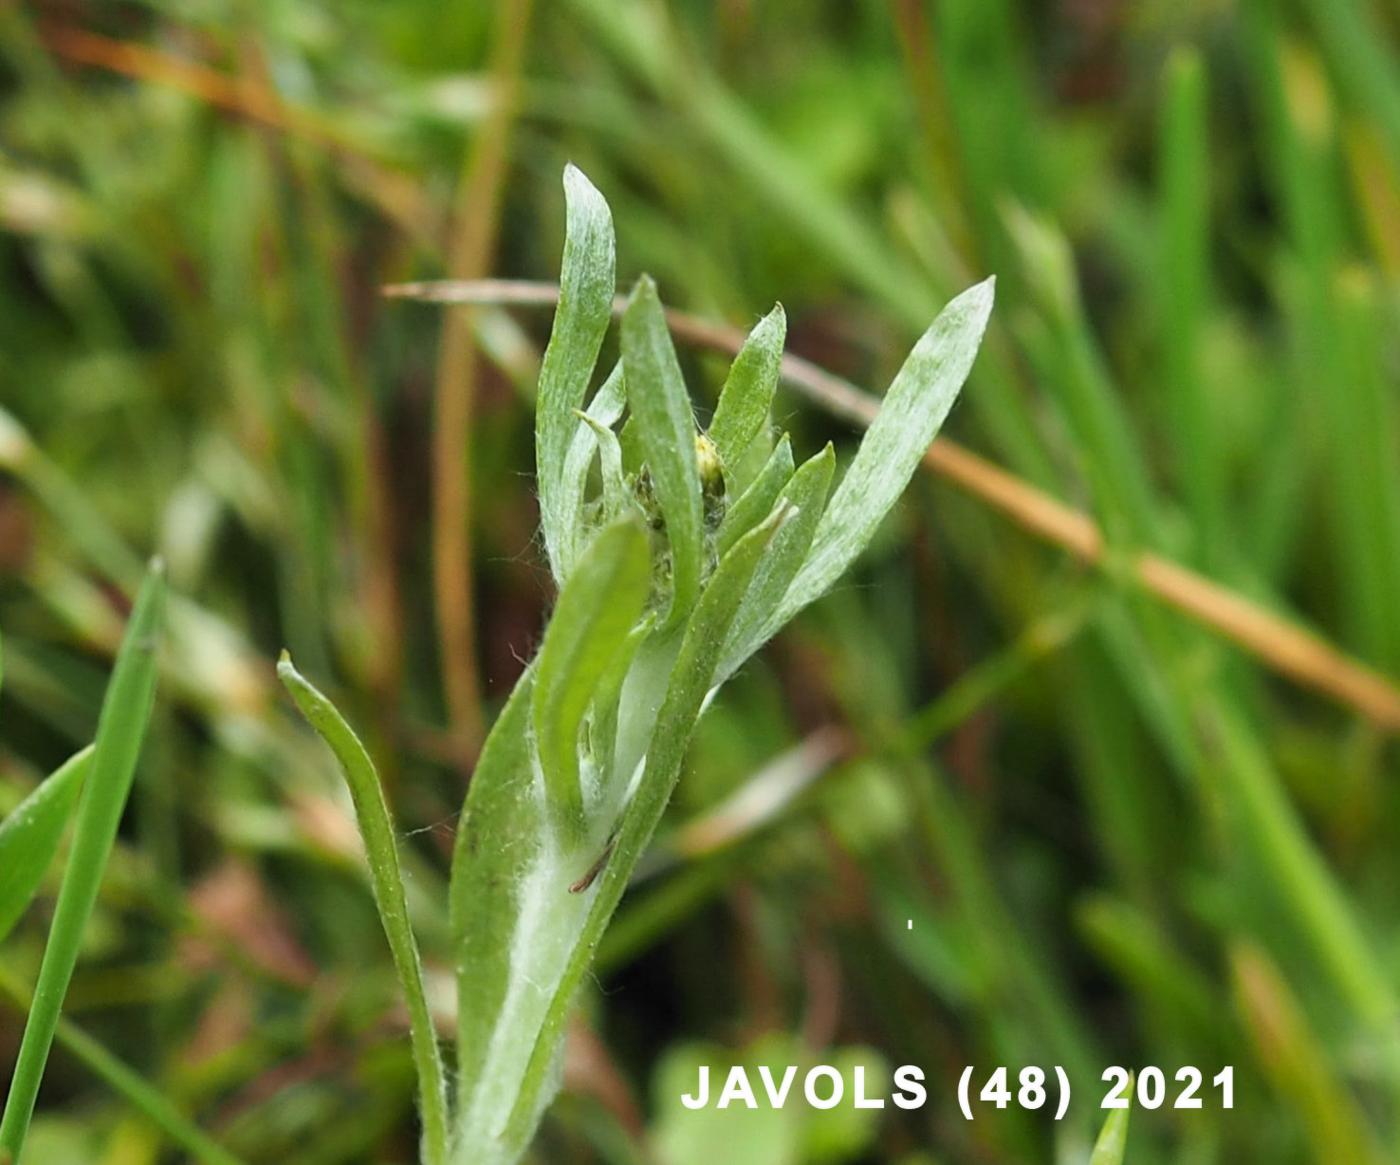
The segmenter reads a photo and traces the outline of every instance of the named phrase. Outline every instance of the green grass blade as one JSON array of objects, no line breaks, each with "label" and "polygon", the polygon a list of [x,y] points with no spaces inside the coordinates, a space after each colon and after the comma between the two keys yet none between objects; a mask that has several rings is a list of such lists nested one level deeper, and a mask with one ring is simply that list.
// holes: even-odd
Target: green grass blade
[{"label": "green grass blade", "polygon": [[43,782],[0,823],[0,943],[4,940],[29,904],[56,851],[80,789],[90,769],[93,749],[89,746],[73,756]]},{"label": "green grass blade", "polygon": [[651,570],[647,535],[639,522],[623,520],[600,532],[579,560],[555,607],[538,657],[532,705],[532,719],[551,817],[562,838],[578,839],[585,829],[585,809],[580,781],[579,741],[582,722],[599,685],[641,614],[650,588]]},{"label": "green grass blade", "polygon": [[776,619],[780,624],[825,592],[859,554],[903,491],[944,420],[969,373],[986,327],[994,299],[994,279],[989,279],[963,292],[944,309],[918,342],[894,380],[847,473],[836,490],[816,532],[810,554],[783,601]]},{"label": "green grass blade", "polygon": [[695,603],[700,586],[704,534],[700,480],[695,447],[696,428],[691,405],[654,282],[644,275],[635,287],[622,321],[622,347],[630,405],[670,544],[672,565],[672,601],[667,621],[673,626]]},{"label": "green grass blade", "polygon": [[448,1122],[445,1075],[426,997],[420,956],[409,918],[394,828],[375,766],[357,735],[327,698],[298,673],[285,651],[278,665],[278,675],[306,719],[335,754],[348,783],[367,857],[373,894],[408,1008],[413,1057],[418,1076],[423,1133],[423,1154],[426,1165],[441,1165],[447,1160]]},{"label": "green grass blade", "polygon": [[1165,1046],[1196,1051],[1215,1047],[1229,1029],[1222,1024],[1215,983],[1188,955],[1174,946],[1170,936],[1146,914],[1127,902],[1102,893],[1080,902],[1075,913],[1077,927],[1091,949],[1122,980],[1135,1002],[1135,1010],[1150,1023],[1157,1016],[1170,1017],[1171,1042]]},{"label": "green grass blade", "polygon": [[[167,1136],[171,1143],[185,1150],[193,1160],[205,1165],[241,1165],[240,1160],[213,1140],[178,1109],[154,1086],[82,1029],[61,1016],[56,1029],[56,1042]],[[0,990],[21,1007],[28,1007],[30,1002],[23,987],[12,979],[6,969],[0,968]]]},{"label": "green grass blade", "polygon": [[767,422],[778,382],[786,331],[786,317],[782,305],[777,305],[750,333],[734,361],[724,384],[708,435],[716,446],[727,482],[733,482],[732,474],[750,444]]},{"label": "green grass blade", "polygon": [[1089,1159],[1089,1165],[1123,1165],[1126,1150],[1130,1108],[1112,1109],[1104,1122]]},{"label": "green grass blade", "polygon": [[[1314,843],[1274,770],[1270,757],[1250,731],[1242,714],[1223,706],[1215,709],[1209,727],[1219,744],[1220,784],[1242,853],[1256,856],[1267,884],[1278,893],[1280,909],[1285,903],[1296,934],[1305,941],[1329,976],[1337,998],[1345,1002],[1360,1028],[1378,1028],[1396,1013],[1396,992],[1356,907]],[[1400,1080],[1400,1050],[1388,1041],[1385,1055],[1390,1068]]]},{"label": "green grass blade", "polygon": [[537,399],[536,468],[543,534],[554,577],[562,584],[572,564],[569,553],[579,514],[569,512],[560,477],[578,421],[573,412],[581,407],[610,318],[615,286],[615,248],[611,213],[605,200],[578,168],[569,165],[564,174],[567,226],[560,282],[560,296],[551,337],[542,362]]},{"label": "green grass blade", "polygon": [[717,553],[722,558],[743,535],[747,533],[768,515],[782,490],[794,472],[794,462],[789,434],[783,434],[759,473],[726,512],[716,536]]},{"label": "green grass blade", "polygon": [[1353,106],[1373,118],[1383,131],[1393,167],[1400,173],[1400,78],[1396,72],[1392,41],[1381,15],[1386,12],[1355,0],[1305,0],[1299,7],[1306,11],[1332,66],[1338,87],[1346,92]]},{"label": "green grass blade", "polygon": [[1156,524],[1157,505],[1146,458],[1121,393],[1112,380],[1104,352],[1087,319],[1069,241],[1054,223],[1013,204],[1005,209],[1006,226],[1019,252],[1020,264],[1038,314],[1025,319],[1022,330],[1026,353],[1040,379],[1051,392],[1075,438],[1081,464],[1093,492],[1109,539],[1149,545],[1159,534]]},{"label": "green grass blade", "polygon": [[1202,333],[1209,310],[1209,153],[1206,73],[1198,53],[1183,48],[1168,63],[1159,140],[1159,175],[1162,221],[1159,351],[1176,458],[1178,486],[1190,504],[1202,563],[1219,567],[1227,541],[1225,466],[1219,450],[1218,424],[1202,354]]},{"label": "green grass blade", "polygon": [[1338,380],[1347,391],[1322,394],[1340,399],[1329,400],[1327,432],[1333,452],[1331,490],[1334,500],[1339,561],[1348,574],[1351,597],[1347,613],[1356,627],[1356,638],[1371,658],[1393,673],[1400,672],[1400,496],[1400,414],[1386,352],[1394,314],[1378,284],[1358,271],[1350,271],[1335,281],[1330,295],[1337,314]]},{"label": "green grass blade", "polygon": [[903,729],[907,746],[914,750],[926,750],[975,714],[1048,658],[1052,657],[1078,637],[1099,605],[1097,596],[1080,599],[1042,615],[1006,647],[967,669],[926,705],[909,716]]},{"label": "green grass blade", "polygon": [[101,710],[89,774],[78,805],[72,850],[60,889],[52,926],[0,1126],[0,1153],[7,1152],[18,1162],[68,986],[76,963],[85,926],[92,911],[132,783],[154,699],[157,672],[156,653],[165,596],[164,567],[156,561],[147,575],[130,618]]},{"label": "green grass blade", "polygon": [[1375,1165],[1395,1158],[1392,1152],[1384,1152],[1337,1059],[1315,1029],[1313,1020],[1272,958],[1257,943],[1237,939],[1228,951],[1236,1007],[1259,1068],[1278,1096],[1278,1102],[1296,1115],[1310,1143],[1310,1160]]}]

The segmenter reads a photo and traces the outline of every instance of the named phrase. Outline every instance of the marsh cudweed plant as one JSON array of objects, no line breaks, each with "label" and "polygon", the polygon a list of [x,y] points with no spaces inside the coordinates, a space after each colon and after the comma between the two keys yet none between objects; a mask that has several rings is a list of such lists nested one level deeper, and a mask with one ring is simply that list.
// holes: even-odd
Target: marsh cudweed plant
[{"label": "marsh cudweed plant", "polygon": [[540,646],[491,731],[470,784],[455,846],[449,904],[458,990],[457,1062],[450,1087],[430,1021],[417,950],[409,925],[391,823],[370,759],[333,707],[283,659],[282,678],[346,769],[369,856],[374,892],[409,1004],[428,1165],[504,1165],[521,1158],[558,1086],[562,1036],[573,998],[614,909],[672,794],[695,723],[724,681],[797,612],[827,591],[861,551],[908,482],[969,372],[992,306],[991,279],[953,300],[914,347],[840,482],[830,445],[797,466],[787,434],[774,439],[768,416],[780,369],[786,319],[779,306],[757,324],[732,365],[708,432],[699,431],[654,283],[645,275],[633,288],[621,321],[621,360],[588,398],[615,294],[614,234],[608,204],[578,169],[564,175],[567,221],[559,304],[540,375],[536,427],[537,480],[544,545],[559,594]]}]

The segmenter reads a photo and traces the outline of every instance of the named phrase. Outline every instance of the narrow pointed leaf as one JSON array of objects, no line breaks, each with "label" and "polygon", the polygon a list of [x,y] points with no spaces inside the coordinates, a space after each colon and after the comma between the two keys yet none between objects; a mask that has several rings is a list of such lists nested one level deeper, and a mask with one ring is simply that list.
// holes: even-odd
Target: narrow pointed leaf
[{"label": "narrow pointed leaf", "polygon": [[1123,1165],[1126,1149],[1130,1110],[1128,1107],[1110,1111],[1102,1126],[1091,1155],[1089,1165]]},{"label": "narrow pointed leaf", "polygon": [[815,533],[821,521],[835,468],[835,449],[829,444],[801,466],[781,491],[780,504],[786,503],[794,512],[792,518],[774,538],[773,543],[757,570],[737,616],[729,629],[721,674],[725,678],[781,627],[779,607],[793,580],[809,553]]},{"label": "narrow pointed leaf", "polygon": [[0,943],[5,939],[32,899],[58,847],[79,792],[89,770],[93,749],[89,746],[73,756],[39,785],[0,824]]},{"label": "narrow pointed leaf", "polygon": [[567,559],[578,514],[569,510],[571,495],[561,487],[561,476],[577,421],[574,412],[582,405],[609,321],[615,288],[615,248],[611,213],[604,198],[575,166],[565,169],[566,235],[560,282],[560,295],[551,336],[541,367],[537,397],[536,468],[543,531],[550,563],[557,580],[562,582],[571,564]]},{"label": "narrow pointed leaf", "polygon": [[304,717],[335,755],[348,785],[367,857],[372,892],[409,1012],[412,1052],[418,1077],[423,1135],[423,1157],[427,1165],[442,1165],[447,1161],[448,1123],[445,1078],[441,1057],[427,1002],[420,956],[409,918],[395,831],[377,772],[362,742],[329,699],[297,671],[286,651],[277,665],[278,675]]},{"label": "narrow pointed leaf", "polygon": [[6,1152],[19,1161],[63,1003],[128,796],[152,708],[156,682],[156,648],[161,624],[165,593],[163,566],[156,562],[149,571],[132,612],[101,709],[89,772],[79,799],[69,862],[63,877],[31,1007],[0,1126],[0,1157]]},{"label": "narrow pointed leaf", "polygon": [[816,532],[808,558],[792,584],[778,612],[778,626],[829,589],[862,550],[903,491],[949,411],[972,366],[995,298],[993,278],[964,291],[943,310],[914,348],[894,380],[847,473],[838,486]]},{"label": "narrow pointed leaf", "polygon": [[696,427],[691,405],[654,282],[645,275],[637,283],[622,320],[622,346],[629,402],[671,548],[673,598],[667,620],[672,626],[694,606],[700,585],[704,533],[701,488],[695,448]]},{"label": "narrow pointed leaf", "polygon": [[651,572],[647,537],[639,522],[623,521],[610,526],[595,537],[562,590],[536,662],[531,716],[553,824],[568,838],[578,838],[585,828],[578,750],[583,720],[597,687],[641,615],[649,590]]},{"label": "narrow pointed leaf", "polygon": [[760,522],[770,513],[780,493],[795,470],[789,435],[784,434],[756,478],[728,509],[717,533],[717,552],[721,557],[746,533]]},{"label": "narrow pointed leaf", "polygon": [[786,331],[785,309],[779,304],[754,327],[734,360],[721,392],[709,434],[719,453],[727,482],[733,484],[732,472],[755,437],[768,421],[772,400],[778,383]]}]

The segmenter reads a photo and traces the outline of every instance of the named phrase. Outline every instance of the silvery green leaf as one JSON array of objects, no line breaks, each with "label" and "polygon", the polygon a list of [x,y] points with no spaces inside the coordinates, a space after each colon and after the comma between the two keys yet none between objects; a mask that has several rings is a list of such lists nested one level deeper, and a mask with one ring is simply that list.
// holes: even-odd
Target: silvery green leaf
[{"label": "silvery green leaf", "polygon": [[73,756],[36,787],[0,824],[0,941],[4,940],[32,899],[57,849],[91,762],[92,750],[89,746]]},{"label": "silvery green leaf", "polygon": [[561,895],[568,880],[559,866],[543,791],[538,780],[530,726],[534,670],[520,679],[489,735],[472,776],[456,840],[449,891],[449,913],[458,980],[457,1100],[452,1162],[504,1163],[516,1159],[519,1147],[503,1143],[497,1110],[513,1103],[538,1026],[535,1016],[545,1005],[536,1000],[525,963],[533,957],[568,958],[554,947],[554,936],[529,934],[539,921],[539,889],[552,880]]},{"label": "silvery green leaf", "polygon": [[704,536],[701,486],[695,448],[696,428],[691,405],[654,282],[644,275],[636,285],[622,319],[622,348],[630,406],[671,550],[672,601],[666,622],[673,625],[685,616],[699,596]]},{"label": "silvery green leaf", "polygon": [[584,831],[584,803],[580,780],[579,747],[583,720],[602,678],[608,674],[617,655],[641,615],[649,590],[651,578],[648,539],[639,521],[622,520],[604,529],[590,543],[561,591],[536,662],[531,718],[552,821],[565,838],[579,839]]},{"label": "silvery green leaf", "polygon": [[536,467],[543,533],[550,563],[557,581],[562,582],[572,564],[568,557],[580,514],[570,508],[571,493],[562,488],[561,478],[577,422],[575,411],[582,405],[609,321],[615,289],[614,235],[611,214],[604,198],[575,166],[565,169],[566,235],[560,282],[560,294],[551,335],[541,366],[537,398]]},{"label": "silvery green leaf", "polygon": [[582,514],[589,473],[598,444],[595,434],[597,424],[609,428],[620,418],[626,402],[626,392],[622,365],[619,361],[596,393],[586,412],[574,414],[578,421],[569,445],[564,466],[559,479],[559,508],[562,513],[574,515],[567,533],[567,549],[563,556],[571,565],[581,550],[583,529]]},{"label": "silvery green leaf", "polygon": [[793,473],[794,467],[790,437],[784,434],[763,467],[750,485],[729,507],[717,533],[716,548],[721,557],[746,533],[771,512],[781,490]]},{"label": "silvery green leaf", "polygon": [[733,488],[732,467],[736,467],[752,441],[767,422],[780,371],[786,330],[786,318],[782,305],[777,305],[752,330],[730,368],[708,434],[718,451],[727,481]]},{"label": "silvery green leaf", "polygon": [[994,298],[994,277],[970,288],[949,303],[918,342],[891,385],[848,470],[836,490],[819,524],[808,556],[780,606],[775,622],[777,627],[828,590],[871,539],[878,526],[903,491],[949,411],[972,366],[986,326]]},{"label": "silvery green leaf", "polygon": [[[458,971],[458,1066],[452,1165],[512,1165],[523,1155],[544,1110],[558,1088],[561,1027],[553,1023],[577,989],[576,963],[586,966],[597,940],[591,929],[597,889],[589,874],[607,848],[611,820],[590,825],[589,833],[579,842],[558,836],[551,827],[548,799],[530,725],[536,670],[533,666],[520,680],[487,739],[468,791],[454,854],[450,890],[450,918]],[[619,655],[629,658],[648,629],[644,623],[627,637]],[[601,677],[598,694],[605,703],[620,684],[616,674]]]},{"label": "silvery green leaf", "polygon": [[589,903],[589,914],[575,941],[567,965],[553,987],[553,995],[503,1139],[512,1144],[526,1144],[540,1116],[573,996],[592,959],[593,952],[620,898],[637,861],[656,828],[677,781],[689,740],[720,663],[720,647],[764,553],[791,515],[790,507],[780,505],[764,523],[744,537],[718,565],[686,624],[681,645],[658,716],[640,781],[624,810],[618,830],[587,888],[568,897]]},{"label": "silvery green leaf", "polygon": [[835,452],[829,442],[824,449],[801,466],[782,489],[779,504],[793,509],[793,516],[776,536],[758,568],[738,614],[730,627],[723,657],[722,678],[730,674],[779,628],[778,610],[787,591],[809,553],[830,490],[835,464]]}]

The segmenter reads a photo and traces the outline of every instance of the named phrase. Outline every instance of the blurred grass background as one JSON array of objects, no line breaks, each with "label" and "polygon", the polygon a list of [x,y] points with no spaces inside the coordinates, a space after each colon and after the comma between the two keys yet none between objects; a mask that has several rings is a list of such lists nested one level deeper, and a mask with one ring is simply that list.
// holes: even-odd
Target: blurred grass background
[{"label": "blurred grass background", "polygon": [[[561,167],[573,159],[610,198],[618,226],[620,283],[650,270],[670,304],[745,328],[781,298],[795,352],[877,391],[946,298],[989,272],[999,276],[995,324],[948,432],[1026,482],[1093,516],[1106,539],[1102,570],[1032,536],[985,500],[926,474],[847,586],[805,615],[736,680],[703,724],[665,836],[605,944],[538,1158],[572,1162],[1083,1162],[1107,1065],[1236,1065],[1236,1109],[1133,1113],[1129,1162],[1382,1162],[1400,1154],[1400,820],[1393,724],[1298,683],[1162,603],[1132,564],[1146,550],[1202,572],[1248,606],[1308,627],[1393,687],[1400,670],[1400,15],[1368,0],[677,2],[646,0],[106,3],[55,0],[0,9],[0,613],[5,655],[0,813],[91,735],[108,666],[145,555],[163,552],[177,596],[157,718],[129,818],[71,996],[68,1015],[247,1161],[408,1162],[415,1139],[405,1025],[337,776],[274,690],[272,660],[283,645],[353,713],[385,770],[408,848],[416,922],[444,983],[445,858],[475,746],[532,647],[550,598],[534,535],[529,398],[549,315],[386,301],[383,283],[446,276],[554,277],[562,238]],[[932,1101],[917,1113],[685,1114],[676,1099],[697,1062],[925,1064]],[[70,1049],[50,1066],[32,1159],[133,1165],[181,1159],[110,1078]],[[1011,1111],[962,1120],[953,1093],[963,1064],[1064,1064],[1078,1089],[1067,1121]],[[0,951],[0,987],[21,994],[37,968],[51,895]],[[855,438],[844,423],[788,392],[777,405],[803,447]],[[724,362],[687,355],[700,406],[713,402]],[[0,1001],[0,1080],[12,1062],[23,1011]]]}]

